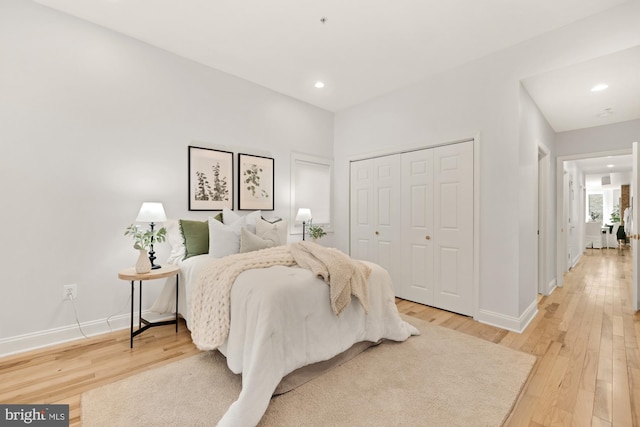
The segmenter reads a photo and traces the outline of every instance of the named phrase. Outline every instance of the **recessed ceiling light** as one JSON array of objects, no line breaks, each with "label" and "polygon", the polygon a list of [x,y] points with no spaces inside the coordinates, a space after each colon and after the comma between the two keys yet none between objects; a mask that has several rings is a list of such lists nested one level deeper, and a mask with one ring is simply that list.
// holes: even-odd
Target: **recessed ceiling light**
[{"label": "recessed ceiling light", "polygon": [[608,85],[606,84],[598,84],[593,87],[592,87],[591,91],[594,92],[600,91],[604,90],[608,88]]},{"label": "recessed ceiling light", "polygon": [[615,166],[613,164],[612,164],[605,165],[609,168],[613,168]]},{"label": "recessed ceiling light", "polygon": [[314,85],[314,87],[319,89],[324,88],[325,84],[321,81],[317,81]]}]

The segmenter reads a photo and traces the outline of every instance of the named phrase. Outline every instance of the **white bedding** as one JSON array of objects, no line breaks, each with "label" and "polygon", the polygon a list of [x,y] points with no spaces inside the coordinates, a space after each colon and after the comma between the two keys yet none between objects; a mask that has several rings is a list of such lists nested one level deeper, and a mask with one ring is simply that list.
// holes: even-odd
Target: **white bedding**
[{"label": "white bedding", "polygon": [[[185,260],[177,260],[172,264],[180,266],[179,279],[179,303],[178,312],[185,320],[190,330],[190,313],[192,290],[195,285],[197,278],[204,266],[214,258],[207,254],[190,257]],[[175,313],[175,278],[168,278],[160,294],[150,309],[151,311],[159,313]]]},{"label": "white bedding", "polygon": [[[243,373],[243,386],[240,395],[219,422],[218,426],[255,426],[264,414],[274,390],[284,375],[309,364],[330,359],[361,341],[377,342],[381,339],[400,341],[419,333],[414,327],[401,320],[396,308],[394,294],[388,273],[377,265],[368,263],[372,270],[369,282],[370,308],[367,316],[357,299],[352,299],[351,304],[339,317],[334,314],[329,304],[329,287],[309,270],[296,267],[275,266],[264,269],[248,270],[239,275],[231,291],[231,326],[227,342],[218,349],[227,357],[228,367],[235,373]],[[199,255],[181,262],[180,313],[189,323],[190,291],[195,284],[198,273],[213,258]],[[175,298],[174,285],[168,283],[152,310],[164,312],[171,311]]]}]

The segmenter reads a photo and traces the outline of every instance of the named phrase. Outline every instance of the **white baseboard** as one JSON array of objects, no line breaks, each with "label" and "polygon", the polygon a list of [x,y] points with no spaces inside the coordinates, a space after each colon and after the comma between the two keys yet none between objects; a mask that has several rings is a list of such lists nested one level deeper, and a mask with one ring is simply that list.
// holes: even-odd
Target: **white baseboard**
[{"label": "white baseboard", "polygon": [[536,315],[538,313],[537,306],[537,300],[534,300],[528,308],[523,313],[520,317],[515,317],[480,309],[475,319],[476,320],[482,323],[519,333],[523,332]]},{"label": "white baseboard", "polygon": [[[2,357],[72,341],[85,338],[79,330],[77,323],[69,326],[60,327],[28,334],[11,337],[0,340],[0,357]],[[117,330],[130,328],[130,313],[110,317],[108,324],[106,319],[97,320],[81,323],[82,330],[87,337],[95,336]],[[134,319],[138,318],[137,311],[134,315]],[[142,311],[144,316],[149,311]]]},{"label": "white baseboard", "polygon": [[555,278],[554,278],[544,286],[540,293],[546,296],[550,296],[557,287],[557,283]]},{"label": "white baseboard", "polygon": [[580,260],[582,256],[582,253],[578,253],[571,262],[569,268],[570,269],[574,267]]}]

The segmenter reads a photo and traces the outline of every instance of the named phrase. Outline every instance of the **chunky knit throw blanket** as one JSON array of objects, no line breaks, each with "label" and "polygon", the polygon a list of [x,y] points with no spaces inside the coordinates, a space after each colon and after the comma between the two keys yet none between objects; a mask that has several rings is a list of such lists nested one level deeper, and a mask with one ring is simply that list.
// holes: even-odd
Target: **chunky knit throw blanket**
[{"label": "chunky knit throw blanket", "polygon": [[371,268],[361,262],[352,259],[338,249],[326,248],[312,242],[302,242],[290,246],[293,257],[299,266],[310,270],[316,275],[322,277],[330,287],[330,297],[332,309],[337,316],[350,304],[352,295],[358,298],[366,313],[368,313],[369,303],[369,298],[367,282],[371,272]]},{"label": "chunky knit throw blanket", "polygon": [[311,242],[302,242],[284,246],[280,246],[247,253],[232,255],[215,260],[204,269],[196,284],[192,298],[191,317],[191,329],[193,341],[200,350],[214,350],[224,343],[228,335],[230,324],[230,298],[232,286],[239,274],[246,270],[271,267],[277,265],[292,266],[297,264],[312,271],[330,285],[331,307],[337,316],[350,304],[352,294],[358,298],[367,313],[369,301],[367,282],[371,269],[366,265],[349,257],[336,249],[330,249]]}]

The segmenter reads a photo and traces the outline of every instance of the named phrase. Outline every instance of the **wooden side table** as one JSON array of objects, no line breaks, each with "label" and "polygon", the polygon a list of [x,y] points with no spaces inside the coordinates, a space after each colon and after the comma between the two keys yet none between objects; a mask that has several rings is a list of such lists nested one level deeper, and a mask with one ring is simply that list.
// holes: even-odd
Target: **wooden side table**
[{"label": "wooden side table", "polygon": [[[158,269],[152,270],[148,273],[136,273],[134,267],[124,269],[118,272],[119,279],[131,281],[131,321],[130,348],[133,348],[133,338],[139,334],[152,327],[175,324],[176,334],[178,331],[178,292],[179,278],[178,274],[180,270],[179,266],[170,265],[166,265]],[[175,319],[156,322],[152,322],[148,321],[142,317],[142,281],[166,278],[176,275],[176,308]],[[139,281],[139,310],[138,329],[134,331],[134,295],[135,281]],[[142,326],[143,322],[145,326]]]}]

